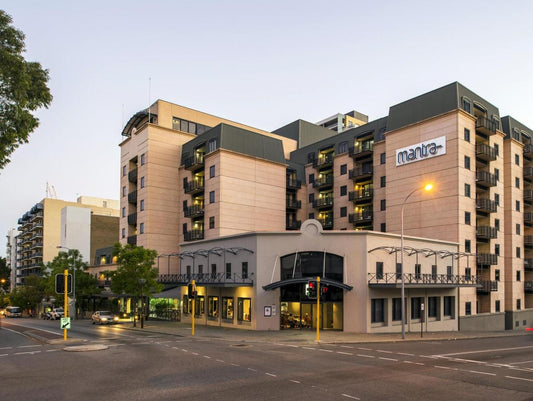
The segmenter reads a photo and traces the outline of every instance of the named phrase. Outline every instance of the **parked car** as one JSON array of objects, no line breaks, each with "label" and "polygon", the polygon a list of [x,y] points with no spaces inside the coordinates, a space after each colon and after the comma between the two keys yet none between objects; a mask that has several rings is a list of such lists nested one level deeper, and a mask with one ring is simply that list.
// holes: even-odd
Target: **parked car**
[{"label": "parked car", "polygon": [[96,311],[92,316],[92,323],[95,324],[97,323],[101,325],[102,324],[113,324],[118,323],[119,319],[118,316],[114,315],[112,312],[108,311]]},{"label": "parked car", "polygon": [[54,308],[50,313],[50,319],[53,320],[58,320],[64,317],[64,308]]}]

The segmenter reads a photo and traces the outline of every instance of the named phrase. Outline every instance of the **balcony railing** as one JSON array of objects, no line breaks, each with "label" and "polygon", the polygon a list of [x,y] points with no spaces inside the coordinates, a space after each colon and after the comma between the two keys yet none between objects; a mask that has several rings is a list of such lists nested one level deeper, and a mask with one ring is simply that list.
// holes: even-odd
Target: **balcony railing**
[{"label": "balcony railing", "polygon": [[322,177],[315,178],[315,181],[313,183],[313,188],[317,188],[319,189],[332,186],[333,184],[333,176],[334,175],[330,174]]},{"label": "balcony railing", "polygon": [[349,192],[349,200],[354,202],[357,203],[371,200],[373,196],[373,190],[374,189],[371,188],[367,189],[362,189],[355,191],[353,191]]},{"label": "balcony railing", "polygon": [[533,293],[533,281],[525,281],[524,284],[524,291],[527,293]]},{"label": "balcony railing", "polygon": [[373,166],[371,165],[367,165],[363,166],[357,167],[349,171],[349,178],[355,181],[356,181],[367,178],[373,174]]},{"label": "balcony railing", "polygon": [[185,208],[184,209],[184,217],[191,218],[202,216],[204,215],[204,205],[202,204],[198,204],[196,205],[192,205]]},{"label": "balcony railing", "polygon": [[290,178],[287,178],[286,182],[286,186],[288,190],[296,190],[301,188],[301,184],[302,184],[301,180],[294,179]]},{"label": "balcony railing", "polygon": [[498,291],[498,281],[490,281],[485,280],[478,282],[481,286],[477,288],[477,292],[487,294],[491,292],[495,292]]},{"label": "balcony railing", "polygon": [[528,159],[531,159],[533,156],[533,144],[525,144],[523,150],[523,156]]},{"label": "balcony railing", "polygon": [[531,180],[533,177],[533,167],[529,166],[525,166],[527,167],[524,167],[523,172],[524,179],[526,179]]},{"label": "balcony railing", "polygon": [[313,160],[313,167],[315,168],[319,168],[331,166],[333,163],[333,153],[329,153],[325,154],[319,154],[317,158]]},{"label": "balcony railing", "polygon": [[477,171],[476,174],[476,184],[487,187],[493,187],[497,185],[497,180],[495,175],[491,173],[484,171]]},{"label": "balcony railing", "polygon": [[476,257],[476,263],[479,265],[496,265],[498,262],[498,255],[494,254],[486,253],[478,253]]},{"label": "balcony railing", "polygon": [[533,271],[533,259],[528,258],[524,260],[524,269],[529,271]]},{"label": "balcony railing", "polygon": [[493,213],[497,211],[497,206],[496,202],[490,199],[486,198],[477,198],[476,201],[476,210],[482,212],[489,213]]},{"label": "balcony railing", "polygon": [[286,226],[286,230],[296,230],[300,229],[301,225],[301,221],[299,220],[295,220],[287,222]]},{"label": "balcony railing", "polygon": [[484,134],[488,135],[492,135],[496,133],[496,129],[498,128],[498,123],[485,117],[478,117],[476,121],[476,130]]},{"label": "balcony railing", "polygon": [[138,178],[138,170],[137,168],[133,168],[128,174],[128,181],[132,183],[136,183]]},{"label": "balcony railing", "polygon": [[293,210],[300,209],[301,207],[301,201],[299,200],[295,200],[287,199],[286,202],[286,208],[289,209]]},{"label": "balcony railing", "polygon": [[200,240],[204,238],[204,230],[202,229],[199,229],[195,230],[191,230],[184,233],[184,240],[187,241],[191,241]]},{"label": "balcony railing", "polygon": [[333,197],[327,197],[323,198],[320,198],[313,201],[313,208],[328,208],[332,207],[334,202]]},{"label": "balcony railing", "polygon": [[493,239],[497,238],[497,231],[496,227],[486,226],[477,226],[476,229],[476,236],[477,238],[486,239]]},{"label": "balcony railing", "polygon": [[476,157],[482,160],[489,161],[493,161],[497,159],[497,157],[496,150],[492,147],[486,144],[477,144],[476,147]]},{"label": "balcony railing", "polygon": [[533,225],[533,212],[525,212],[524,215],[524,223],[529,226]]},{"label": "balcony railing", "polygon": [[372,220],[373,218],[373,212],[371,211],[364,211],[366,212],[361,212],[357,213],[349,214],[349,222],[354,224],[368,222]]},{"label": "balcony railing", "polygon": [[131,204],[136,204],[137,202],[137,190],[134,190],[128,194],[128,202]]},{"label": "balcony railing", "polygon": [[321,224],[324,229],[332,229],[333,227],[333,219],[331,218],[322,218],[317,219]]},{"label": "balcony railing", "polygon": [[200,153],[198,153],[193,156],[188,157],[183,159],[183,164],[186,170],[193,170],[202,167],[204,164],[204,154]]},{"label": "balcony railing", "polygon": [[137,242],[137,236],[135,235],[131,235],[133,236],[128,236],[127,239],[127,243],[130,245],[136,246]]},{"label": "balcony railing", "polygon": [[533,246],[533,235],[527,235],[525,236],[524,237],[524,246],[528,248],[532,248]]},{"label": "balcony railing", "polygon": [[533,203],[533,190],[524,190],[523,192],[524,202],[525,202],[529,204]]},{"label": "balcony railing", "polygon": [[184,192],[187,194],[202,192],[204,191],[204,179],[202,178],[198,178],[191,181],[185,182],[184,185]]},{"label": "balcony railing", "polygon": [[353,157],[354,158],[359,158],[370,155],[373,151],[373,142],[367,141],[366,142],[362,142],[349,149],[349,156]]},{"label": "balcony railing", "polygon": [[[404,273],[403,276],[405,285],[410,286],[448,286],[452,287],[461,286],[475,286],[479,285],[479,281],[477,277],[472,275],[434,274],[422,274]],[[368,282],[370,286],[386,286],[397,287],[401,284],[402,278],[402,273],[368,273]]]},{"label": "balcony railing", "polygon": [[131,225],[136,225],[137,223],[137,213],[131,213],[133,214],[129,214],[127,220],[128,218],[128,224]]},{"label": "balcony railing", "polygon": [[193,279],[198,286],[212,285],[220,285],[222,286],[227,285],[232,286],[236,285],[241,286],[245,285],[249,286],[253,285],[253,279],[251,278],[251,274],[245,274],[231,273],[229,276],[225,273],[199,273],[189,274],[186,273],[182,274],[163,274],[158,277],[158,282],[164,284],[189,284]]}]

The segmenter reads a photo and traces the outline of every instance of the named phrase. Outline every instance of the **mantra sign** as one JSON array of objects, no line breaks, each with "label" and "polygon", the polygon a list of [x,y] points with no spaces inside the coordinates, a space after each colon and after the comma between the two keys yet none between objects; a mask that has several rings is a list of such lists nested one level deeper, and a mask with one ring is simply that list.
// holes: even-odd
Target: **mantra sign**
[{"label": "mantra sign", "polygon": [[446,154],[446,137],[444,136],[413,145],[396,150],[396,166],[399,166]]}]

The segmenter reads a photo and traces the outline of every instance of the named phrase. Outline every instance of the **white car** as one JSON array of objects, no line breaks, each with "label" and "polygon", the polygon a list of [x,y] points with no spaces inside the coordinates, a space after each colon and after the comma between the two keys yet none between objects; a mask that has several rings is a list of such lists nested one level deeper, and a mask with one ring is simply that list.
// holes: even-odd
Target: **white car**
[{"label": "white car", "polygon": [[119,319],[118,316],[114,315],[112,312],[108,311],[96,311],[92,316],[92,323],[95,324],[97,323],[101,325],[102,324],[113,324],[118,323]]}]

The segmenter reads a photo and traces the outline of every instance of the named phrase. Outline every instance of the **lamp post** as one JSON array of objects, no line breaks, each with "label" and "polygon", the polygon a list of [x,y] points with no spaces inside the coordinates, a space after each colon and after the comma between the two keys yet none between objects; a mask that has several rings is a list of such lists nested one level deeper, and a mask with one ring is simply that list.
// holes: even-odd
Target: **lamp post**
[{"label": "lamp post", "polygon": [[146,280],[141,278],[141,279],[138,280],[141,287],[141,311],[140,315],[141,329],[145,328],[144,327],[144,302],[143,289],[144,285],[146,282]]},{"label": "lamp post", "polygon": [[404,210],[407,200],[415,193],[422,190],[427,191],[431,191],[433,188],[433,184],[427,184],[422,188],[417,188],[410,192],[402,202],[401,213],[401,246],[400,248],[401,256],[401,317],[402,325],[401,323],[402,335],[402,339],[405,339],[405,319],[406,315],[405,300],[405,289],[404,266]]},{"label": "lamp post", "polygon": [[[73,276],[73,283],[72,283],[74,310],[74,316],[75,320],[77,318],[76,299],[76,270],[74,265],[72,266]],[[55,247],[58,249],[64,249],[71,250],[70,248],[63,246],[59,245]],[[66,292],[66,288],[65,286],[65,290]]]}]

